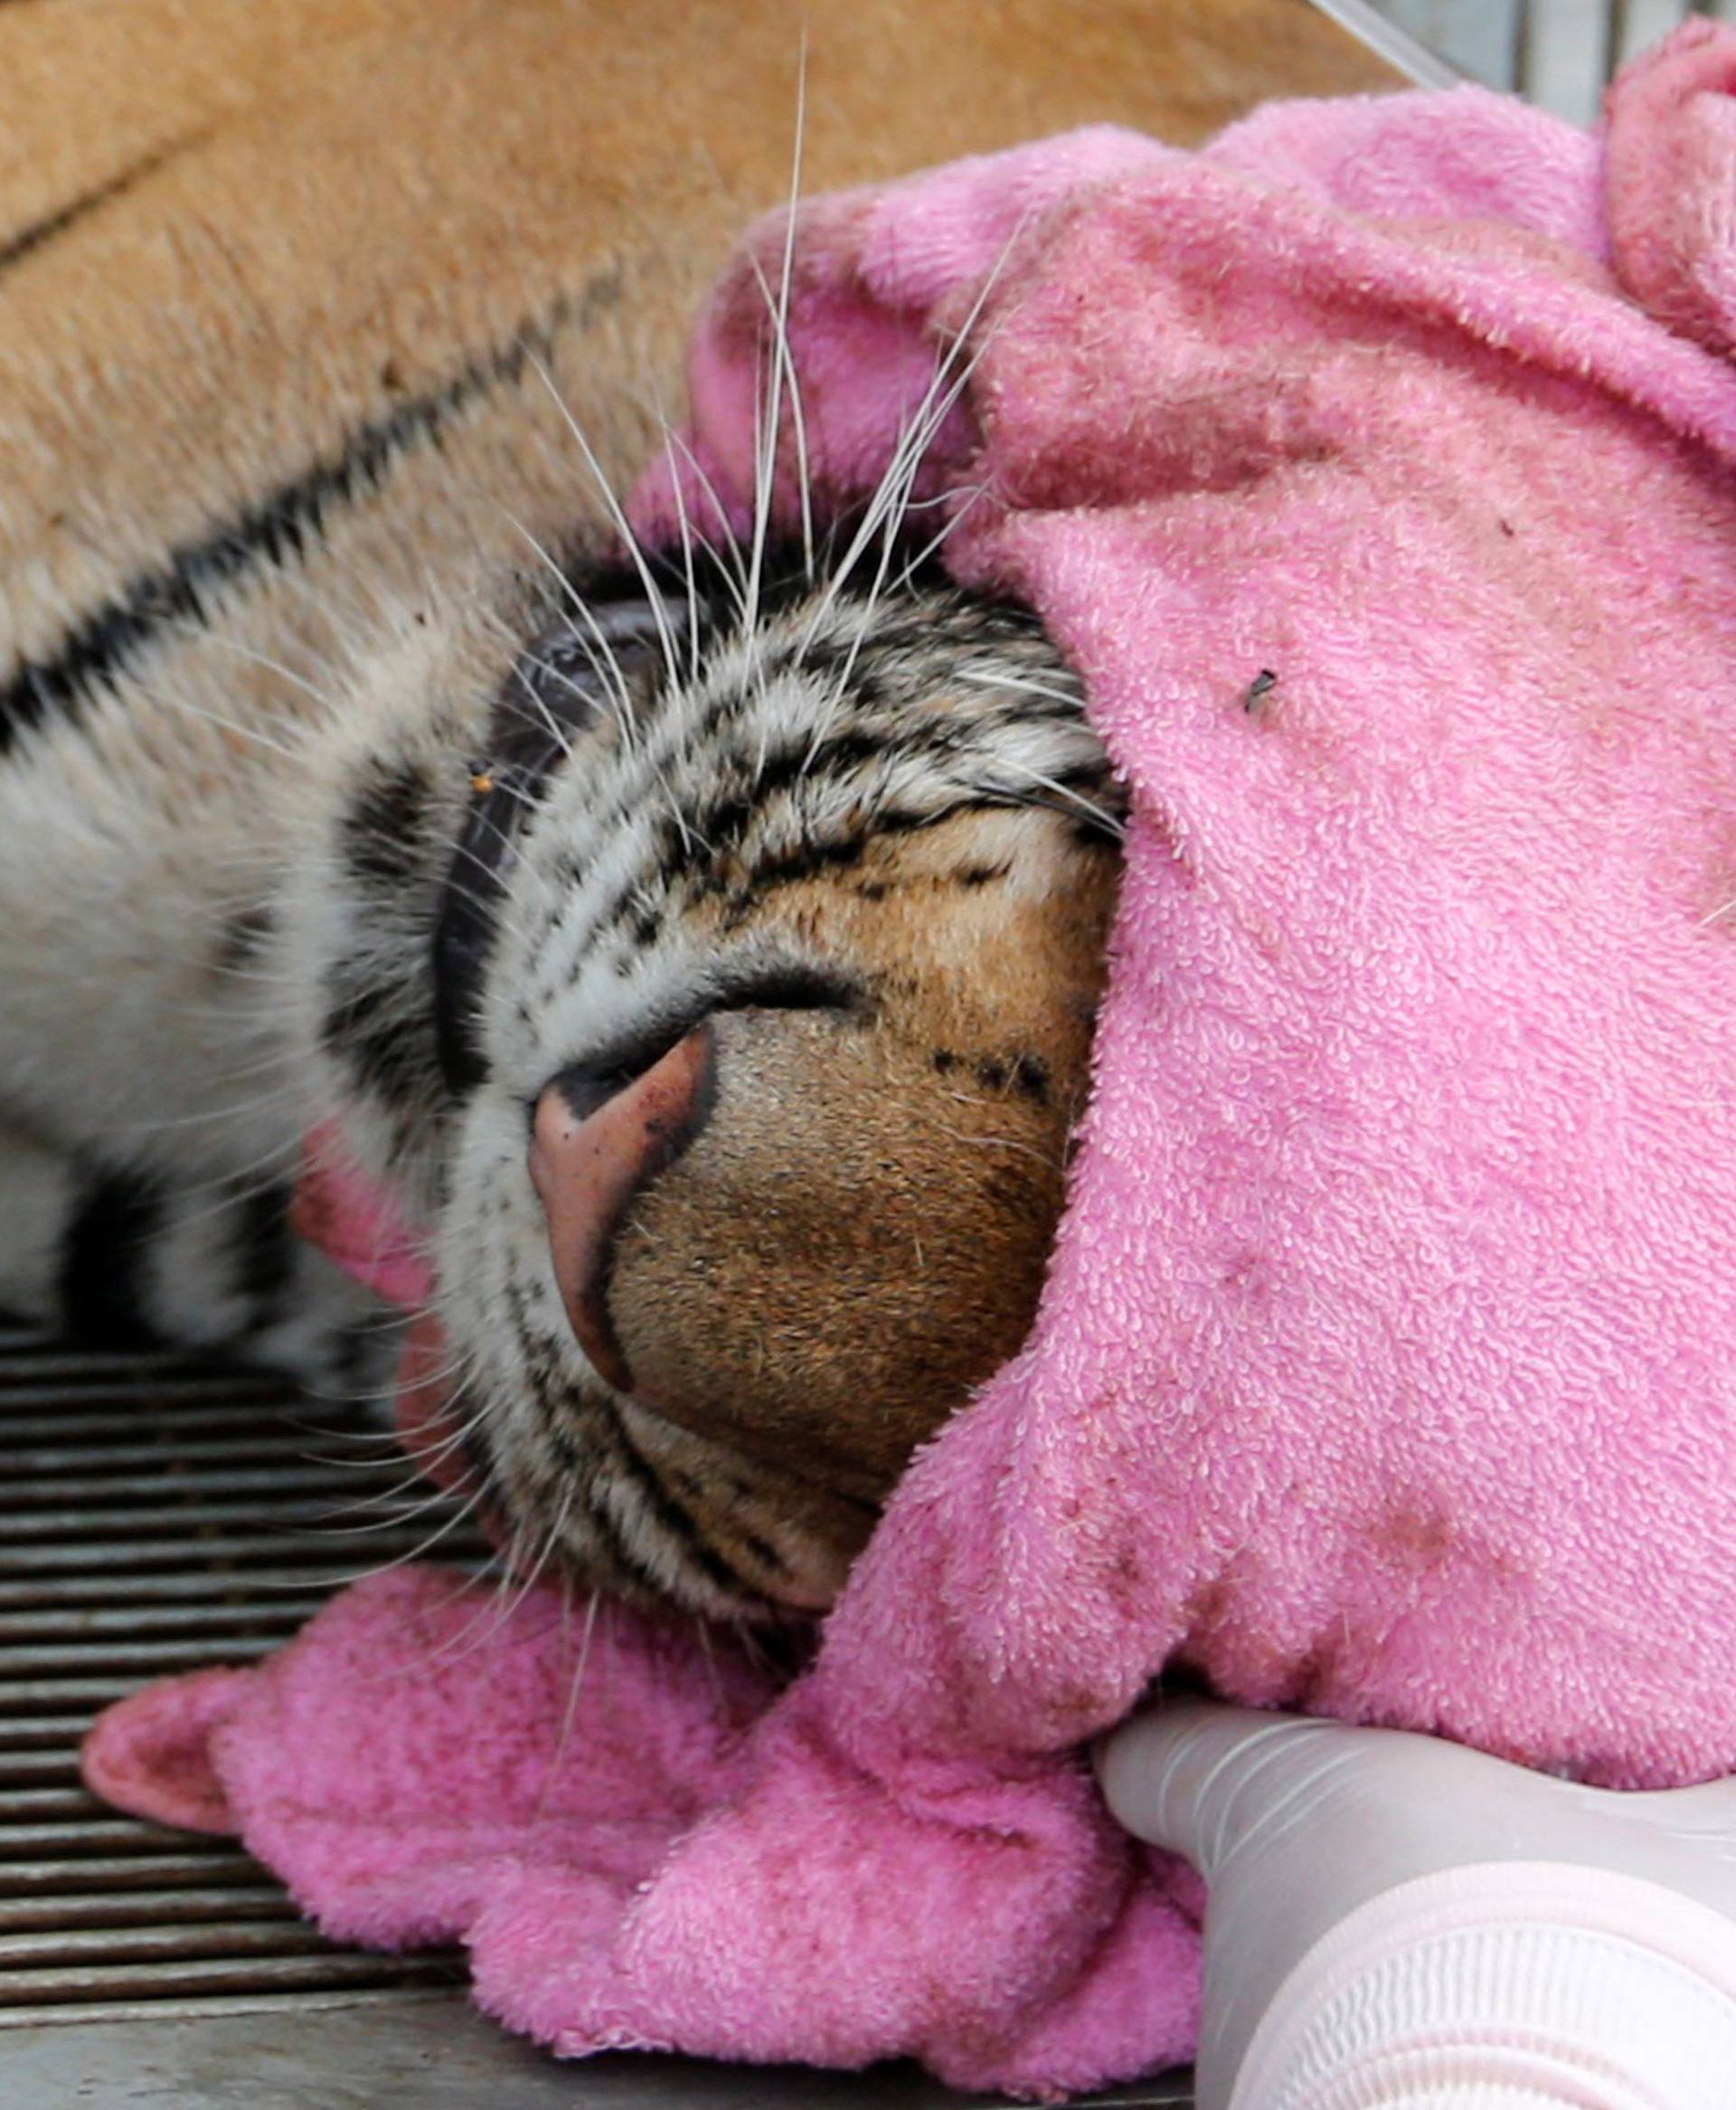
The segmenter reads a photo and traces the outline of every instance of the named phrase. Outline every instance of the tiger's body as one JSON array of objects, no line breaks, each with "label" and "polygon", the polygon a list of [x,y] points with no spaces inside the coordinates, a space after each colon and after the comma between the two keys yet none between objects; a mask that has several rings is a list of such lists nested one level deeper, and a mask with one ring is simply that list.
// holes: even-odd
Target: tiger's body
[{"label": "tiger's body", "polygon": [[[501,8],[278,0],[216,14],[169,0],[47,5],[0,16],[0,338],[5,356],[0,542],[0,1305],[58,1324],[241,1351],[331,1385],[366,1385],[391,1348],[390,1317],[286,1224],[304,1139],[335,1114],[366,1167],[429,1232],[471,1459],[523,1547],[713,1610],[823,1604],[912,1443],[1017,1341],[1033,1302],[1085,1070],[1115,857],[1094,818],[1112,794],[1068,671],[1028,620],[918,576],[870,612],[862,582],[805,574],[742,615],[725,580],[667,591],[683,644],[598,675],[585,625],[611,519],[594,474],[623,489],[676,412],[685,322],[733,232],[788,184],[795,87],[793,10],[558,4]],[[861,180],[1091,116],[1194,137],[1262,86],[1341,88],[1379,76],[1323,25],[1286,23],[1270,72],[1220,83],[1161,11],[1031,3],[947,26],[927,7],[811,7],[804,180]],[[530,1119],[553,1092],[579,1122],[703,1031],[706,1123],[611,1226],[607,1278],[566,1284],[525,1156]],[[564,653],[583,701],[516,831],[454,1059],[429,963],[506,698],[548,707]]]}]

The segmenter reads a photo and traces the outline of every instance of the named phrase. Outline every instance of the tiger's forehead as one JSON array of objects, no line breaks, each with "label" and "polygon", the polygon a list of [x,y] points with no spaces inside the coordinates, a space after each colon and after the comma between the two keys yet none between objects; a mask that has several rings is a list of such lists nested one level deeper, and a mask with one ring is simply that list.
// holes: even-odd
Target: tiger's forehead
[{"label": "tiger's forehead", "polygon": [[873,970],[874,912],[908,881],[1011,879],[1029,865],[1050,885],[1058,844],[1113,830],[1102,751],[1086,725],[1078,681],[1028,615],[939,589],[880,600],[822,589],[777,606],[753,622],[710,617],[676,639],[673,664],[600,713],[523,822],[523,876],[504,915],[490,983],[504,994],[485,1020],[489,1067],[517,1089],[533,1090],[553,1061],[566,1061],[671,1006],[696,1007],[769,976],[821,964],[840,943],[867,977]]}]

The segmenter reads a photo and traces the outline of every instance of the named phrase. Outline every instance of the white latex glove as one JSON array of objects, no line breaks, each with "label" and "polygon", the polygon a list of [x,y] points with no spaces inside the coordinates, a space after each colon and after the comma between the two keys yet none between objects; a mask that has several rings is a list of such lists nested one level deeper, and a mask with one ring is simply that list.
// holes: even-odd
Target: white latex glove
[{"label": "white latex glove", "polygon": [[1201,2110],[1224,2110],[1249,2041],[1285,1978],[1307,1951],[1362,1905],[1423,1875],[1488,1862],[1561,1862],[1641,1878],[1680,1893],[1736,1924],[1736,1780],[1664,1793],[1622,1794],[1571,1784],[1429,1736],[1262,1713],[1201,1700],[1167,1703],[1119,1729],[1098,1752],[1098,1773],[1111,1811],[1135,1834],[1184,1855],[1203,1876],[1211,1890],[1205,1932],[1205,2011],[1196,2082]]}]

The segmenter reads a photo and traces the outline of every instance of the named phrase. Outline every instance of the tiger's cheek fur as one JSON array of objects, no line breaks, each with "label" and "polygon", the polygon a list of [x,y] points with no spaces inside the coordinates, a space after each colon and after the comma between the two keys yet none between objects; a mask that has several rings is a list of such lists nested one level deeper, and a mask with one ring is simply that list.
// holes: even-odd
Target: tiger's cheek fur
[{"label": "tiger's cheek fur", "polygon": [[509,1102],[484,1097],[465,1112],[450,1169],[451,1199],[442,1216],[440,1308],[450,1351],[447,1377],[455,1396],[443,1441],[461,1447],[495,1495],[518,1566],[527,1569],[552,1560],[641,1598],[675,1599],[705,1612],[734,1616],[771,1604],[817,1610],[831,1601],[873,1524],[873,1509],[797,1469],[790,1455],[747,1459],[722,1424],[687,1428],[609,1390],[576,1350],[552,1277],[545,1226],[524,1172],[524,1112]]},{"label": "tiger's cheek fur", "polygon": [[409,605],[393,611],[346,722],[310,752],[293,790],[289,854],[272,938],[273,968],[296,995],[288,1017],[315,1109],[341,1120],[346,1143],[369,1176],[391,1187],[414,1220],[433,1222],[442,1202],[450,1106],[439,1072],[428,965],[440,890],[468,786],[468,763],[487,696],[511,657],[498,637],[511,596],[480,594],[446,608]]},{"label": "tiger's cheek fur", "polygon": [[1061,1206],[1061,1139],[1025,1109],[1002,1103],[957,1108],[948,1132],[933,1133],[921,1102],[921,1058],[908,1050],[846,1046],[822,1073],[798,1044],[812,1036],[798,1021],[739,1064],[735,1044],[765,1028],[760,1021],[721,1022],[719,1105],[705,1136],[647,1190],[620,1235],[609,1303],[638,1393],[683,1424],[722,1433],[759,1459],[797,1458],[866,1500],[882,1499],[916,1443],[1019,1343],[1037,1301],[1048,1235]]},{"label": "tiger's cheek fur", "polygon": [[[716,1104],[699,1139],[640,1196],[618,1240],[608,1305],[638,1393],[683,1424],[711,1432],[763,1461],[797,1460],[863,1500],[882,1500],[915,1447],[1021,1343],[1034,1311],[1062,1198],[1069,1130],[1083,1102],[1092,1010],[1115,885],[1109,859],[1074,854],[1056,878],[1066,889],[1018,903],[1004,883],[978,906],[956,894],[943,903],[909,874],[921,909],[809,914],[811,928],[842,923],[852,956],[909,989],[893,1024],[863,1025],[813,1013],[722,1015],[716,1021]],[[953,971],[910,979],[938,948]]]}]

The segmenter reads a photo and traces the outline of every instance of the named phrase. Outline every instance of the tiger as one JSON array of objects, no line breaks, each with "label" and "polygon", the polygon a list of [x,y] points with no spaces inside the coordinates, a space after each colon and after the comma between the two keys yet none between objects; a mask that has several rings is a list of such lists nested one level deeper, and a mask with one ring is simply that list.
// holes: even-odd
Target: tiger
[{"label": "tiger", "polygon": [[623,545],[618,497],[681,417],[681,348],[703,290],[742,227],[789,189],[798,105],[802,185],[859,184],[1089,119],[1115,118],[1189,143],[1262,94],[1383,86],[1385,71],[1330,24],[1269,0],[1236,0],[1203,24],[1181,0],[995,5],[572,0],[259,0],[243,11],[170,0],[42,0],[0,14],[0,335],[7,374],[0,425],[0,1308],[80,1339],[241,1358],[345,1394],[388,1386],[403,1320],[297,1233],[291,1201],[307,1137],[335,1124],[363,1170],[429,1238],[453,1438],[517,1566],[712,1615],[774,1621],[825,1609],[911,1453],[1024,1338],[1062,1203],[1118,883],[1117,789],[1073,672],[1026,610],[954,586],[932,554],[901,551],[889,591],[838,522],[809,546],[674,553]]}]

